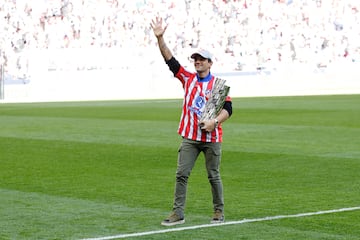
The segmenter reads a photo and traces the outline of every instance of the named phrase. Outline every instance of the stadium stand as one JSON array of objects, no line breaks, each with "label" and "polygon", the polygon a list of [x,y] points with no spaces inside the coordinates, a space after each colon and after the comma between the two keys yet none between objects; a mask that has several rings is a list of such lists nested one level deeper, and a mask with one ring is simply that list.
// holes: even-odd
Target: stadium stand
[{"label": "stadium stand", "polygon": [[50,71],[108,69],[131,69],[141,59],[142,63],[155,66],[153,57],[156,41],[151,35],[150,20],[157,15],[162,16],[169,25],[167,33],[173,53],[181,60],[186,60],[194,48],[201,46],[212,49],[215,55],[216,66],[223,71],[245,71],[278,70],[291,64],[295,66],[304,65],[320,71],[330,65],[360,62],[360,2],[356,0],[210,0],[193,1],[137,0],[132,1],[124,0],[49,0],[29,1],[3,0],[0,4],[0,63],[4,63],[7,79],[30,79],[34,72],[45,68]]}]

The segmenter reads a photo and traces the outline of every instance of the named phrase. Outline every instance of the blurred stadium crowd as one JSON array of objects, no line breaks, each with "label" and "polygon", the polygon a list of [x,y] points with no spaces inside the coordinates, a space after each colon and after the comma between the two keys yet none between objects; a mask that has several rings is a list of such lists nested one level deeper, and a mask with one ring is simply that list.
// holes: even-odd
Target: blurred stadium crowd
[{"label": "blurred stadium crowd", "polygon": [[[134,52],[151,61],[151,54],[143,54],[155,48],[156,42],[150,27],[150,21],[156,16],[162,16],[169,25],[166,37],[175,55],[185,59],[194,48],[204,47],[213,51],[217,62],[227,70],[261,69],[267,67],[275,68],[281,63],[300,63],[311,64],[318,67],[325,67],[329,64],[343,61],[354,62],[360,61],[360,0],[354,0],[189,0],[47,0],[2,0],[0,4],[0,63],[4,64],[7,71],[26,76],[33,56],[47,51],[49,56],[48,67],[53,61],[55,69],[62,69],[64,64],[68,64],[79,69],[100,67],[103,59],[112,54],[121,53],[122,60],[133,56]],[[91,66],[84,64],[90,57],[76,58],[80,55],[86,55],[90,51],[95,51],[91,56]],[[108,57],[118,62],[119,55]],[[129,64],[127,60],[120,64]],[[98,58],[98,54],[106,54]],[[66,63],[60,59],[68,59]]]}]

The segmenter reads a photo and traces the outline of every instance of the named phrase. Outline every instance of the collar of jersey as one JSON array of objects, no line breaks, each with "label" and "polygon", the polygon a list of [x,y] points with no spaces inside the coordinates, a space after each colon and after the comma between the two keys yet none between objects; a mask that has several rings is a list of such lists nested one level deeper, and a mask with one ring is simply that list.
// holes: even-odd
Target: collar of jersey
[{"label": "collar of jersey", "polygon": [[200,78],[198,74],[196,74],[198,81],[199,82],[207,82],[211,80],[212,78],[212,76],[210,72],[209,73],[205,78]]}]

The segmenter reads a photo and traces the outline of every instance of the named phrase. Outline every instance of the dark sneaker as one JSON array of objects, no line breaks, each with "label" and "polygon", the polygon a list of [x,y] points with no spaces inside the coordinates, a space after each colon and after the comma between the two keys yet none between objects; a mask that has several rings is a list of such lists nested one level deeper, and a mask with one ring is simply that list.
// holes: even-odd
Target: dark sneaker
[{"label": "dark sneaker", "polygon": [[161,222],[161,225],[166,226],[172,226],[185,223],[185,221],[184,217],[182,217],[178,216],[175,212],[172,212],[166,219]]},{"label": "dark sneaker", "polygon": [[225,219],[223,212],[220,210],[216,210],[214,213],[213,217],[211,221],[211,223],[223,223]]}]

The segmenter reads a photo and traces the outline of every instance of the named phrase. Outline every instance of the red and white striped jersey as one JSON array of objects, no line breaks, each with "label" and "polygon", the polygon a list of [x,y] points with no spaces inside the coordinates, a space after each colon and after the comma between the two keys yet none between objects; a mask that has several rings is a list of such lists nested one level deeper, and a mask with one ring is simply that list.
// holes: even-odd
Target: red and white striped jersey
[{"label": "red and white striped jersey", "polygon": [[184,92],[184,98],[183,103],[182,112],[179,125],[178,132],[182,137],[193,140],[197,141],[208,142],[222,142],[222,128],[220,123],[213,132],[206,132],[200,128],[199,120],[203,111],[204,111],[205,105],[210,96],[215,80],[214,76],[210,75],[203,81],[199,81],[196,73],[193,73],[186,70],[181,66],[179,72],[174,76],[179,79],[183,86]]}]

